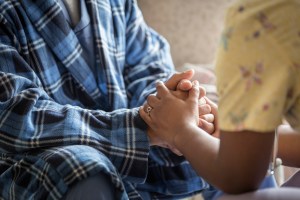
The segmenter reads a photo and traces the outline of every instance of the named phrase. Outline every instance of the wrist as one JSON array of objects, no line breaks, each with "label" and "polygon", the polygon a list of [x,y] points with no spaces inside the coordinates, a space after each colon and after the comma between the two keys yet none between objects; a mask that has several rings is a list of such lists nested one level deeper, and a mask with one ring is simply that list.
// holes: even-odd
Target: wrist
[{"label": "wrist", "polygon": [[188,147],[189,143],[195,138],[198,133],[199,128],[196,126],[191,126],[187,127],[178,132],[173,139],[173,143],[175,147],[181,151],[186,147]]},{"label": "wrist", "polygon": [[147,136],[149,141],[149,145],[152,146],[156,145],[156,141],[154,136],[153,135],[151,128],[148,127],[147,130]]}]

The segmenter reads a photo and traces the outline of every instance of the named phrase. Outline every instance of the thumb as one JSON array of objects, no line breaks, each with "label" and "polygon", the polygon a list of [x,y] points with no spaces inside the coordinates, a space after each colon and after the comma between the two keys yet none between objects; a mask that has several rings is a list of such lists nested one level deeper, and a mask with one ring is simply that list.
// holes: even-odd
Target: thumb
[{"label": "thumb", "polygon": [[191,81],[187,79],[184,79],[180,81],[177,86],[176,90],[185,91],[187,91],[191,89],[192,87],[192,83]]},{"label": "thumb", "polygon": [[186,80],[190,80],[194,75],[194,71],[195,70],[192,69],[182,72],[174,74],[170,79],[165,82],[166,87],[170,90],[176,90],[177,86],[181,80],[186,79]]}]

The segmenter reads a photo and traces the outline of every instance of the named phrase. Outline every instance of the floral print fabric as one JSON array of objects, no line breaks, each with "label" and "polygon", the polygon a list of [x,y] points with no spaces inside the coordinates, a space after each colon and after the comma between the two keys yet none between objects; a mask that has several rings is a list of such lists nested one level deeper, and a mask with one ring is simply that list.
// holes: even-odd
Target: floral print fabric
[{"label": "floral print fabric", "polygon": [[295,129],[300,130],[300,0],[240,0],[228,9],[225,25],[217,55],[216,69],[217,77],[217,85],[219,97],[219,113],[220,129],[228,131],[235,131],[248,130],[260,132],[264,132],[273,131],[282,121],[284,117]]}]

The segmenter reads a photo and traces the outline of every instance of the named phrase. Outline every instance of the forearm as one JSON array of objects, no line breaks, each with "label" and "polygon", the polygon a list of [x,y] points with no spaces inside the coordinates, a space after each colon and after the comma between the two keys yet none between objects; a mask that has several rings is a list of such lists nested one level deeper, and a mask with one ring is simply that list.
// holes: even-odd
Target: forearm
[{"label": "forearm", "polygon": [[[269,164],[273,143],[274,133],[259,133],[247,131],[231,132],[221,131],[220,136],[220,140],[210,135],[198,127],[198,111],[194,112],[198,107],[199,90],[196,83],[190,91],[188,99],[184,101],[179,99],[170,93],[170,92],[163,83],[157,84],[157,95],[162,98],[150,97],[147,102],[154,108],[148,116],[147,111],[141,112],[143,118],[153,129],[158,131],[160,137],[170,145],[175,147],[183,154],[200,176],[216,187],[227,193],[241,193],[256,189],[266,174]],[[253,146],[258,146],[261,148],[253,148]]]},{"label": "forearm", "polygon": [[[270,159],[272,144],[273,133],[267,133],[262,134],[244,131],[237,133],[227,132],[221,131],[221,138],[220,140],[211,136],[197,128],[193,128],[186,132],[183,137],[177,139],[176,147],[178,148],[192,165],[200,176],[216,187],[227,193],[240,193],[250,191],[256,189],[266,174]],[[253,148],[256,142],[261,149]]]},{"label": "forearm", "polygon": [[219,147],[220,142],[219,139],[212,137],[200,129],[194,127],[189,129],[189,131],[185,131],[185,134],[180,134],[181,137],[176,138],[175,144],[178,149],[185,157],[191,164],[198,174],[200,176],[210,183],[218,185],[219,182],[222,178],[222,174],[224,173],[220,173],[220,166],[216,165],[218,161],[218,157]]},{"label": "forearm", "polygon": [[188,134],[185,134],[185,137],[180,139],[177,147],[191,164],[198,174],[200,176],[206,180],[209,183],[227,193],[237,193],[234,191],[239,190],[240,185],[238,180],[238,175],[236,174],[235,167],[231,165],[230,161],[225,159],[219,152],[220,146],[220,140],[216,138],[211,136],[204,132],[200,133],[202,129],[193,129],[195,130],[190,130]]},{"label": "forearm", "polygon": [[106,112],[98,110],[90,110],[81,108],[77,106],[65,105],[58,104],[49,97],[43,89],[34,85],[31,81],[21,76],[10,74],[0,73],[0,89],[1,93],[0,97],[0,123],[1,121],[0,131],[1,151],[9,153],[21,153],[37,149],[78,144],[87,145],[94,147],[99,150],[110,158],[117,168],[122,168],[123,164],[121,160],[128,159],[134,160],[138,158],[146,163],[148,158],[149,146],[146,130],[146,125],[139,116],[138,109],[121,109],[111,112]]},{"label": "forearm", "polygon": [[282,125],[278,127],[279,138],[278,145],[278,157],[282,159],[284,165],[292,167],[300,167],[299,147],[300,145],[300,134],[296,131],[292,129],[289,125]]}]

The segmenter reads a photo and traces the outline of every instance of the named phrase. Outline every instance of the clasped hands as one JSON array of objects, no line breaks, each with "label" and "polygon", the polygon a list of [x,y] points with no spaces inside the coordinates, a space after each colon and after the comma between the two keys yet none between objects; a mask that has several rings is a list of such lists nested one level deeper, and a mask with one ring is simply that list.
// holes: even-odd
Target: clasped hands
[{"label": "clasped hands", "polygon": [[178,155],[182,155],[177,149],[175,140],[178,135],[184,135],[191,127],[195,126],[202,129],[207,133],[213,135],[217,135],[216,118],[216,105],[205,96],[206,93],[204,88],[200,87],[198,81],[190,81],[194,74],[194,70],[189,70],[184,72],[175,74],[167,81],[164,83],[158,82],[156,87],[157,91],[156,95],[152,94],[148,96],[147,101],[140,109],[140,114],[143,119],[148,125],[148,136],[150,141],[150,145],[155,145],[168,148]]}]

